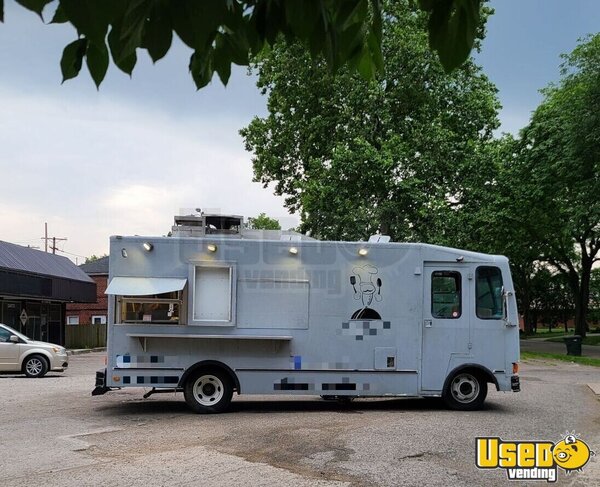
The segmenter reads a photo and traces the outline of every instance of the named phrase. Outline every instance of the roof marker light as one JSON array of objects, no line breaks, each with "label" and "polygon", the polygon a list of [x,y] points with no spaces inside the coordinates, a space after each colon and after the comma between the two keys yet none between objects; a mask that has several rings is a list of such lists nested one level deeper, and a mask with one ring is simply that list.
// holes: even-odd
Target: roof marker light
[{"label": "roof marker light", "polygon": [[358,252],[359,255],[362,256],[366,256],[368,254],[368,250],[365,248],[360,248]]},{"label": "roof marker light", "polygon": [[143,245],[144,249],[148,252],[152,251],[154,247],[152,243],[146,242],[144,242]]}]

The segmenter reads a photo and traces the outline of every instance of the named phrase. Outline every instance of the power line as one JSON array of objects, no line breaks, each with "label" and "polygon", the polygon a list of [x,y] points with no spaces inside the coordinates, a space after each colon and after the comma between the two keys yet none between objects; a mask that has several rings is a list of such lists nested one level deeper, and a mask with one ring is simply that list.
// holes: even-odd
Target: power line
[{"label": "power line", "polygon": [[63,253],[77,257],[86,258],[86,256],[81,255],[69,252],[64,250],[58,249],[57,249],[59,252]]}]

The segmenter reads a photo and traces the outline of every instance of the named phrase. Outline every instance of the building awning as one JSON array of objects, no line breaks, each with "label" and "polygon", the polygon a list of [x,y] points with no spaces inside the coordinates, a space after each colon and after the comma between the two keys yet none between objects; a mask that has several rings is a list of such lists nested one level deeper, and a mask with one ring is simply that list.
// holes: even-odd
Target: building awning
[{"label": "building awning", "polygon": [[127,296],[143,296],[160,294],[182,290],[186,286],[187,279],[181,278],[153,278],[131,277],[114,277],[107,288],[105,294]]}]

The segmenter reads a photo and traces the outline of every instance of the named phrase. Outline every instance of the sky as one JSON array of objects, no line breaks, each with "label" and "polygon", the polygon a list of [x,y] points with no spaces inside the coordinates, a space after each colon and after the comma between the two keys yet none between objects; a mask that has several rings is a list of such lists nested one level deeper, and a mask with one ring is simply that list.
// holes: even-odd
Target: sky
[{"label": "sky", "polygon": [[[197,208],[254,217],[261,212],[280,219],[283,229],[297,225],[298,217],[287,214],[282,199],[252,180],[251,154],[246,151],[238,131],[255,117],[267,115],[266,100],[255,86],[255,79],[243,68],[234,69],[227,88],[222,86],[216,75],[209,86],[197,92],[187,69],[190,51],[177,40],[165,58],[154,65],[142,52],[131,78],[112,66],[98,92],[84,66],[79,77],[62,84],[59,63],[63,47],[77,37],[73,28],[65,25],[44,25],[36,15],[8,0],[5,4],[5,23],[0,25],[0,240],[43,248],[44,222],[48,223],[49,235],[68,239],[59,243],[59,253],[81,263],[85,256],[106,254],[110,235],[164,235],[170,230],[174,215]],[[491,0],[495,13],[490,19],[482,51],[474,56],[500,91],[502,131],[514,133],[527,124],[531,113],[542,99],[538,90],[559,77],[560,54],[573,50],[579,38],[600,29],[600,0]],[[51,8],[44,15],[51,18]]]}]

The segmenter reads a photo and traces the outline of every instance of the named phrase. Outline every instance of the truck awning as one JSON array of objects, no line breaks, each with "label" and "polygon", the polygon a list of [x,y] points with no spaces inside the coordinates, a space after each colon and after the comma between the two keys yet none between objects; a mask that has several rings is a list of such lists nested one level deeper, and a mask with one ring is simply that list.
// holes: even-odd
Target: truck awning
[{"label": "truck awning", "polygon": [[104,294],[127,296],[143,296],[159,294],[183,290],[187,282],[187,279],[181,278],[153,278],[131,277],[113,277]]}]

